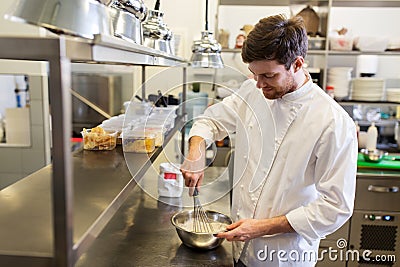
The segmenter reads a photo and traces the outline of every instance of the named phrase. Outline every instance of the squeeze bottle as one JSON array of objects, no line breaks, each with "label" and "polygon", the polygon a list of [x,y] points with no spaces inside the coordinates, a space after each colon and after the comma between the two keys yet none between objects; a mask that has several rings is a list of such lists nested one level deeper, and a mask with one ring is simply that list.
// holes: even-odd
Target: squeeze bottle
[{"label": "squeeze bottle", "polygon": [[378,136],[378,132],[374,122],[372,122],[370,127],[368,128],[367,133],[367,137],[366,148],[369,150],[375,150],[376,148],[377,140]]}]

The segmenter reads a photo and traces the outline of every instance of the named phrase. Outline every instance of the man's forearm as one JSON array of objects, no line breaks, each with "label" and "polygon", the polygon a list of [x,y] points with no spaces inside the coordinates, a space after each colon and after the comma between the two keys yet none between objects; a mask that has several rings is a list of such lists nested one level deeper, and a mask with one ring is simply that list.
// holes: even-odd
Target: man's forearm
[{"label": "man's forearm", "polygon": [[205,151],[206,147],[204,138],[203,138],[199,136],[192,136],[189,141],[189,154],[190,160],[196,160],[200,159],[201,156],[205,157]]}]

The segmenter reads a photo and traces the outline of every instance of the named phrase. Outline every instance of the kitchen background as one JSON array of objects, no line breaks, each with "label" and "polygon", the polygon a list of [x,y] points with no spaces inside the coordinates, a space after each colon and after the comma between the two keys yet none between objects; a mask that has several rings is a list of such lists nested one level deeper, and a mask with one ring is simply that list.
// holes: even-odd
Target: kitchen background
[{"label": "kitchen background", "polygon": [[[27,131],[29,136],[23,136],[15,142],[4,143],[5,137],[0,145],[0,188],[8,185],[50,163],[49,149],[51,145],[50,134],[44,128],[50,128],[48,117],[47,97],[47,74],[46,63],[34,62],[21,62],[0,60],[0,115],[2,132],[6,124],[6,109],[18,107],[16,88],[25,86],[23,81],[16,84],[17,80],[22,81],[26,76],[29,87],[28,93],[21,90],[18,94],[22,107],[27,106],[26,112],[21,115],[16,131]],[[346,27],[352,36],[385,37],[392,43],[400,43],[400,28],[394,26],[400,23],[400,8],[387,7],[377,8],[363,7],[361,3],[359,7],[331,7],[328,32]],[[164,20],[175,36],[177,55],[186,59],[190,59],[192,41],[200,39],[200,33],[204,28],[204,18],[205,6],[203,0],[162,1],[161,10],[165,13]],[[209,12],[209,28],[218,31],[222,29],[229,33],[228,48],[234,48],[236,38],[244,24],[254,24],[261,18],[272,14],[283,13],[290,16],[300,10],[292,10],[287,6],[218,6],[218,0],[210,1]],[[216,81],[238,87],[248,73],[246,65],[241,62],[239,53],[230,51],[222,52],[225,65],[229,66],[225,72],[216,73],[213,69],[188,70],[189,80],[201,81],[201,91],[207,93],[211,99],[215,96],[216,92],[211,84]],[[81,74],[93,74],[119,77],[120,97],[113,111],[123,110],[123,102],[128,101],[139,92],[142,80],[140,67],[108,65],[83,65],[75,64],[74,71]],[[181,72],[149,67],[146,69],[147,85],[147,94],[153,94],[160,90],[178,96],[179,88],[171,88],[181,80]],[[4,36],[47,36],[53,34],[39,27],[7,21],[3,17],[13,0],[1,0],[0,9],[0,34]],[[387,85],[391,87],[400,87],[400,55],[378,56],[376,76],[387,80]],[[344,66],[353,68],[352,77],[358,77],[356,56],[337,55],[329,57],[328,67],[337,67]],[[309,63],[311,67],[318,67],[321,58],[317,56],[310,56]],[[145,5],[151,9],[156,1],[145,0]],[[32,144],[28,140],[41,139],[40,145]],[[9,132],[9,138],[19,133]],[[82,128],[82,124],[77,124],[77,129]],[[387,112],[387,107],[382,108]]]}]

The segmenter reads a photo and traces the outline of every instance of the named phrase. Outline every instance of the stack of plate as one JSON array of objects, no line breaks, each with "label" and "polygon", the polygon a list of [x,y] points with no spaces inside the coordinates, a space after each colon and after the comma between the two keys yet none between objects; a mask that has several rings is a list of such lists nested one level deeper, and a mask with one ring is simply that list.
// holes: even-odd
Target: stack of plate
[{"label": "stack of plate", "polygon": [[364,77],[362,78],[357,78],[353,80],[352,95],[352,100],[363,101],[381,101],[383,98],[385,85],[385,81],[386,80],[377,78]]},{"label": "stack of plate", "polygon": [[351,78],[351,75],[353,68],[347,67],[334,67],[328,69],[327,81],[327,85],[329,86],[333,86],[334,88],[334,94],[335,98],[339,99],[343,99],[347,97],[348,97]]},{"label": "stack of plate", "polygon": [[387,88],[386,91],[386,100],[390,102],[400,102],[400,88]]}]

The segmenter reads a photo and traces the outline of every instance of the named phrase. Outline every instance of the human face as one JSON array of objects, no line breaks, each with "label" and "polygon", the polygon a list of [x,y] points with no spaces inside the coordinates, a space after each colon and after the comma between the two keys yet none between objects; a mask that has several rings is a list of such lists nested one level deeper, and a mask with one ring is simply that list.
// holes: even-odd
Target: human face
[{"label": "human face", "polygon": [[288,71],[283,64],[279,64],[276,60],[260,60],[249,63],[248,69],[253,73],[257,88],[261,89],[264,95],[268,99],[277,99],[288,93],[292,92],[297,89],[297,84],[295,80],[293,68],[293,64]]}]

